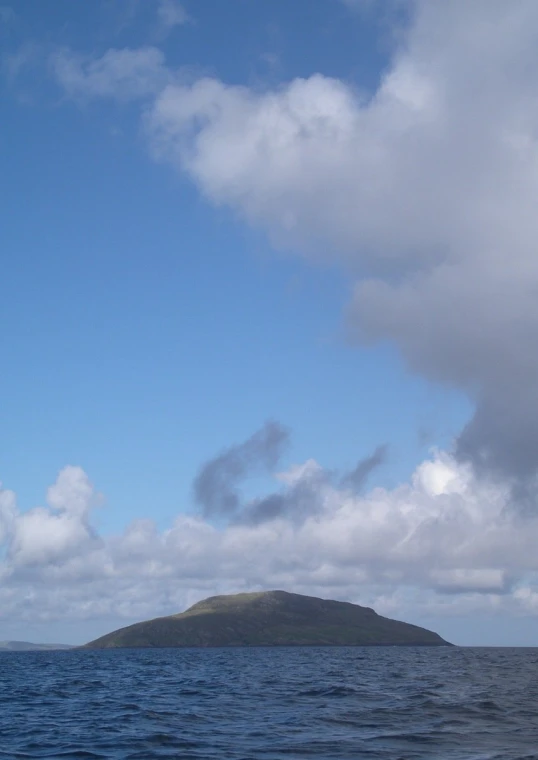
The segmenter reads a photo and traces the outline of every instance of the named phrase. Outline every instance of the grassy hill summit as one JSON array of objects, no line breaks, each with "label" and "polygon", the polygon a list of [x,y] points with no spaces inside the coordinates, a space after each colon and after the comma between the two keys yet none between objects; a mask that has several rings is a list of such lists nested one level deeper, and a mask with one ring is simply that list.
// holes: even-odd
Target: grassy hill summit
[{"label": "grassy hill summit", "polygon": [[405,645],[410,646],[445,646],[450,645],[437,634],[426,629],[380,616],[373,609],[346,602],[333,601],[281,591],[266,591],[211,597],[199,602],[182,613],[141,622],[109,633],[85,645],[86,648],[166,647],[286,646]]}]

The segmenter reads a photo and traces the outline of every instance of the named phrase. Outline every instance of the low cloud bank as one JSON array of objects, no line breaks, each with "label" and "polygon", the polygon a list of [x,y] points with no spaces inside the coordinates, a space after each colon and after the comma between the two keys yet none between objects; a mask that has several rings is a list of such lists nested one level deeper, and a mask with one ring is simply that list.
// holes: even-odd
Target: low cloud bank
[{"label": "low cloud bank", "polygon": [[[393,489],[376,488],[362,495],[356,491],[356,472],[344,477],[311,460],[274,474],[275,491],[257,500],[246,501],[239,496],[242,480],[256,473],[260,461],[268,466],[287,436],[279,424],[271,422],[247,440],[202,466],[194,488],[222,461],[240,461],[241,467],[224,467],[235,487],[232,510],[219,511],[217,524],[208,516],[179,515],[169,529],[160,532],[151,520],[135,520],[120,535],[100,536],[91,526],[91,513],[101,500],[81,467],[65,467],[47,493],[47,505],[20,513],[13,492],[0,491],[0,533],[2,542],[0,618],[38,621],[122,616],[131,619],[177,611],[211,593],[260,588],[281,588],[368,604],[388,613],[427,607],[430,613],[486,610],[535,615],[538,610],[538,517],[521,515],[510,508],[510,489],[476,474],[471,466],[440,450],[418,466],[410,482]],[[370,463],[380,459],[379,451],[359,464]]]}]

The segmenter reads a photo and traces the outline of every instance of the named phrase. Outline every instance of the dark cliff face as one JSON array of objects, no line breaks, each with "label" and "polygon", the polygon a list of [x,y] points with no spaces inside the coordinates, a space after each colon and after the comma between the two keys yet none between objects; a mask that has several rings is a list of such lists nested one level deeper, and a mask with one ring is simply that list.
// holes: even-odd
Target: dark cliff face
[{"label": "dark cliff face", "polygon": [[87,644],[86,648],[156,647],[288,646],[331,645],[394,645],[439,646],[449,644],[435,633],[422,628],[379,616],[372,609],[348,603],[327,600],[279,591],[212,597],[196,604],[183,613],[142,622],[115,631]]}]

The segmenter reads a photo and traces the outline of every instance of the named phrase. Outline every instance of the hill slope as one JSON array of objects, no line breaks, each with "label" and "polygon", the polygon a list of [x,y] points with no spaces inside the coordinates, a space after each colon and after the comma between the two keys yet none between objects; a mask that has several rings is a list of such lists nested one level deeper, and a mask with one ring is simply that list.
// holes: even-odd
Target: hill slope
[{"label": "hill slope", "polygon": [[212,597],[196,604],[183,613],[142,622],[115,631],[86,644],[86,648],[151,647],[285,646],[313,645],[391,645],[440,646],[449,644],[437,634],[422,628],[380,616],[371,609],[348,603],[327,600],[279,591],[262,592]]}]

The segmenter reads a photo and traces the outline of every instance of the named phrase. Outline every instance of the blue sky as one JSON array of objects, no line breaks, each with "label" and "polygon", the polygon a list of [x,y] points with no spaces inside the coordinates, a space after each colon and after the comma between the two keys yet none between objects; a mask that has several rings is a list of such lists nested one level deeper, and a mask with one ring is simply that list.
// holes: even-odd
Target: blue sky
[{"label": "blue sky", "polygon": [[[314,457],[331,467],[348,467],[382,442],[392,444],[391,460],[380,475],[385,483],[398,482],[424,456],[426,448],[453,435],[467,412],[466,403],[409,375],[390,346],[354,352],[347,347],[341,319],[349,288],[341,273],[327,266],[311,267],[281,255],[274,259],[266,241],[225,212],[207,205],[193,186],[150,160],[141,143],[137,114],[99,104],[66,104],[52,81],[35,91],[35,69],[29,68],[11,88],[3,123],[9,125],[4,147],[6,190],[4,238],[7,341],[4,423],[10,430],[8,450],[3,453],[3,483],[15,488],[24,507],[38,504],[51,475],[67,462],[82,463],[112,506],[100,519],[109,528],[119,528],[129,518],[146,515],[150,501],[152,514],[167,520],[178,510],[189,509],[191,479],[202,461],[218,449],[246,437],[267,418],[278,418],[293,430],[292,460]],[[273,71],[264,71],[266,55],[274,56],[279,80],[321,71],[345,78],[355,76],[361,87],[376,81],[384,61],[378,50],[380,31],[373,18],[354,19],[344,7],[331,8],[329,3],[275,4],[240,2],[232,19],[223,4],[201,2],[191,22],[173,30],[161,44],[173,66],[193,66],[232,82],[273,82]],[[146,43],[156,22],[153,4],[104,3],[72,9],[72,3],[51,3],[52,14],[41,3],[21,3],[11,36],[28,45],[69,45],[90,54],[115,45]],[[16,103],[24,88],[39,104]],[[225,24],[226,42],[214,43]],[[293,40],[303,36],[300,55]],[[356,47],[365,48],[357,62]]]},{"label": "blue sky", "polygon": [[[475,323],[464,302],[461,327],[441,309],[483,271],[475,227],[484,207],[495,210],[497,198],[466,210],[442,203],[466,186],[466,150],[436,131],[430,152],[415,156],[421,137],[396,157],[402,172],[383,190],[386,166],[371,166],[383,144],[359,160],[352,149],[335,156],[330,140],[303,162],[299,140],[320,139],[318,111],[336,131],[356,122],[353,108],[373,111],[385,91],[402,103],[411,87],[414,105],[439,83],[407,82],[436,34],[445,35],[439,49],[453,50],[450,23],[416,6],[313,0],[150,2],[107,0],[75,4],[67,0],[23,0],[2,7],[2,267],[2,439],[0,475],[4,488],[17,494],[18,512],[5,508],[6,601],[22,594],[27,603],[6,603],[0,638],[85,639],[128,621],[173,611],[210,593],[283,583],[295,590],[371,603],[386,614],[427,623],[458,643],[528,644],[535,642],[537,602],[532,566],[514,564],[512,534],[497,554],[449,561],[465,554],[461,543],[450,547],[438,568],[432,552],[382,578],[378,571],[391,551],[372,529],[385,506],[371,512],[373,560],[358,550],[340,561],[321,554],[318,564],[298,559],[281,575],[282,559],[267,559],[268,574],[228,569],[226,557],[211,567],[211,547],[183,537],[172,553],[208,553],[202,571],[173,564],[154,571],[178,518],[195,520],[198,530],[216,531],[224,543],[233,535],[238,556],[242,556],[234,514],[207,515],[193,492],[193,480],[207,461],[276,420],[290,431],[290,440],[276,468],[253,467],[241,489],[245,503],[274,490],[274,475],[314,459],[329,478],[309,498],[314,506],[300,529],[286,513],[279,531],[302,530],[288,545],[288,555],[301,556],[307,520],[329,520],[338,546],[342,505],[384,495],[395,515],[408,514],[402,504],[431,498],[434,512],[487,501],[481,521],[488,525],[490,504],[504,499],[515,473],[480,472],[461,432],[477,408],[499,398],[501,384],[488,386],[489,359],[470,343]],[[387,457],[351,495],[334,481],[383,444],[389,445]],[[241,150],[258,111],[266,121],[282,107],[251,170]],[[405,121],[407,115],[394,110],[372,118],[372,146]],[[129,549],[133,520],[143,523],[144,569],[131,571]],[[301,123],[285,163],[277,132],[292,111]],[[423,466],[453,471],[452,486],[440,490],[412,472]],[[382,309],[390,289],[419,287],[418,312],[393,312],[404,299],[398,290]],[[471,263],[459,280],[437,293],[438,272],[464,260]],[[47,500],[45,528],[39,528],[48,487],[61,472],[59,486],[67,495]],[[245,557],[263,537],[264,524],[245,537]],[[201,106],[199,84],[210,81],[216,94]],[[98,495],[75,507],[89,480]],[[341,581],[351,561],[359,581]],[[101,603],[102,583],[114,586],[106,605]],[[455,150],[454,185],[445,170]],[[445,64],[451,76],[459,68],[456,54]],[[465,512],[474,530],[479,523],[470,505]],[[469,303],[479,303],[485,288],[469,295]],[[507,234],[520,223],[507,219]]]}]

